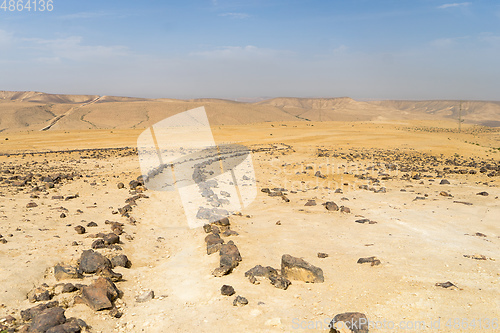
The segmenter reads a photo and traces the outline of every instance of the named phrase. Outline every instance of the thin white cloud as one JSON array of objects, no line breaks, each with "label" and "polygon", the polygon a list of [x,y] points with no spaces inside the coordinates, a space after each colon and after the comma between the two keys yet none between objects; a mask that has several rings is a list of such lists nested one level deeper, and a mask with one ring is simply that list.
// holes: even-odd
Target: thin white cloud
[{"label": "thin white cloud", "polygon": [[4,45],[8,44],[12,41],[13,37],[13,34],[6,31],[0,29],[0,45]]},{"label": "thin white cloud", "polygon": [[189,56],[209,58],[216,59],[214,58],[225,59],[237,59],[260,58],[267,58],[275,56],[288,54],[289,52],[270,49],[263,48],[259,48],[251,45],[245,46],[228,46],[217,48],[217,49],[198,52],[193,52],[189,54]]},{"label": "thin white cloud", "polygon": [[460,3],[452,3],[444,4],[440,6],[436,7],[439,9],[443,9],[455,7],[462,7],[467,6],[471,4],[470,2],[464,2]]},{"label": "thin white cloud", "polygon": [[46,39],[34,38],[22,39],[25,45],[22,46],[37,49],[42,52],[48,53],[50,55],[39,59],[67,59],[81,61],[103,58],[109,58],[121,56],[126,56],[128,53],[128,48],[121,46],[83,45],[82,38],[77,36],[72,36],[72,37],[56,39]]},{"label": "thin white cloud", "polygon": [[244,19],[249,17],[251,16],[245,13],[236,13],[230,12],[228,13],[222,13],[218,15],[224,17],[229,17],[235,19]]},{"label": "thin white cloud", "polygon": [[59,18],[64,20],[81,19],[89,19],[107,16],[111,15],[104,12],[80,12],[78,13],[71,14],[59,16]]}]

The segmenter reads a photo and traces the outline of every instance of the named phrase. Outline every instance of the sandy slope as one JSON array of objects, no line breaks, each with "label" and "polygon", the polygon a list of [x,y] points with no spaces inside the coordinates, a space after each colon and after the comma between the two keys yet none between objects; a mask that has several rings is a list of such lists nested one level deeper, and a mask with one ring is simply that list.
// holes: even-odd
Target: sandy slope
[{"label": "sandy slope", "polygon": [[[201,106],[205,106],[212,125],[243,125],[252,123],[286,121],[383,121],[406,120],[457,120],[459,111],[459,101],[356,101],[348,97],[336,98],[277,98],[251,103],[247,103],[218,99],[204,98],[188,100],[164,99],[148,99],[124,97],[84,95],[61,95],[36,92],[15,92],[1,91],[0,96],[0,132],[37,131],[54,124],[49,130],[119,129],[145,128],[171,115]],[[490,126],[500,126],[500,103],[485,101],[464,101],[462,114],[465,122]]]},{"label": "sandy slope", "polygon": [[[124,205],[128,189],[118,190],[116,185],[119,181],[126,183],[140,174],[136,156],[80,159],[81,153],[34,156],[0,156],[1,168],[49,159],[48,167],[74,169],[86,176],[47,192],[38,199],[29,199],[30,193],[13,193],[11,188],[1,188],[0,234],[7,236],[8,244],[0,244],[0,305],[0,316],[31,306],[23,297],[35,284],[55,282],[50,274],[44,279],[45,270],[58,262],[72,263],[94,240],[75,233],[73,226],[94,221],[100,226],[86,229],[91,233],[108,230],[105,219],[125,222],[125,233],[134,236],[133,240],[122,239],[123,253],[128,255],[133,264],[132,269],[118,268],[125,280],[116,284],[125,295],[118,303],[124,313],[121,319],[111,319],[106,311],[96,314],[83,304],[72,307],[65,314],[82,318],[94,327],[93,332],[261,332],[326,331],[325,322],[339,312],[362,311],[373,321],[413,322],[424,321],[427,325],[440,319],[440,332],[457,331],[445,325],[451,318],[500,318],[499,284],[500,232],[497,221],[500,213],[500,178],[481,175],[448,175],[451,185],[439,185],[436,176],[419,180],[399,180],[403,172],[395,172],[399,179],[383,181],[388,193],[375,193],[357,188],[367,182],[352,176],[372,165],[371,161],[349,162],[331,157],[317,158],[317,148],[353,152],[368,148],[411,151],[498,160],[499,155],[488,148],[498,143],[497,133],[473,133],[425,132],[418,129],[438,127],[436,123],[290,123],[266,123],[249,126],[219,126],[212,128],[218,142],[238,142],[253,147],[291,145],[294,149],[257,153],[253,155],[258,187],[287,187],[290,203],[260,192],[255,201],[238,216],[231,216],[232,229],[240,234],[232,237],[243,257],[241,264],[228,276],[215,278],[210,273],[218,264],[217,254],[206,256],[203,230],[187,228],[179,197],[174,192],[160,193],[148,191],[149,199],[141,199],[132,214],[138,221],[135,226],[111,212]],[[11,134],[0,146],[1,152],[132,146],[140,131],[98,131],[88,131]],[[287,253],[300,257],[324,269],[325,283],[307,284],[294,280],[288,290],[277,289],[265,281],[255,286],[244,277],[244,272],[257,264],[279,268],[281,255]],[[249,304],[241,308],[232,306],[233,298],[219,295],[222,284],[231,284],[238,294],[248,298]],[[321,203],[330,200],[351,208],[351,215],[325,211]],[[146,303],[135,303],[135,296],[148,289],[155,290],[156,298]],[[356,264],[359,257],[377,256],[383,263],[378,266]],[[79,198],[61,202],[50,198],[56,194],[65,195],[79,193]],[[434,284],[450,280],[460,288],[444,289]],[[476,260],[465,258],[466,254],[481,254],[496,260]],[[330,172],[336,164],[352,174]],[[373,224],[355,223],[361,216],[377,222]],[[60,219],[60,205],[68,209],[68,217]],[[308,199],[316,199],[318,206],[304,207]],[[313,176],[317,169],[327,176],[326,180]],[[28,201],[36,201],[39,207],[26,209]],[[328,252],[329,258],[318,259],[317,252]],[[489,197],[477,196],[479,191],[488,191]],[[454,197],[442,197],[440,191],[449,192]],[[470,206],[452,202],[470,201]],[[472,236],[477,232],[484,233],[487,237]],[[339,187],[343,189],[343,194],[332,192]],[[492,331],[470,328],[470,332]],[[426,194],[426,200],[413,200]],[[474,141],[481,146],[464,143]],[[76,240],[80,245],[70,246]]]}]

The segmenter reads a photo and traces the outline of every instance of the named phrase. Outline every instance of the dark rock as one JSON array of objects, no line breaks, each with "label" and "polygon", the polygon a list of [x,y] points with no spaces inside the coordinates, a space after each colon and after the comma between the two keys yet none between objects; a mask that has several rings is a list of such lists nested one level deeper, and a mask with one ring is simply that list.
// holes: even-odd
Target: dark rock
[{"label": "dark rock", "polygon": [[225,296],[232,296],[235,292],[234,288],[232,286],[228,285],[223,285],[221,288],[221,294]]},{"label": "dark rock", "polygon": [[117,188],[119,189],[123,189],[125,187],[123,183],[121,182],[117,184]]},{"label": "dark rock", "polygon": [[207,254],[209,255],[217,252],[221,249],[222,245],[224,242],[218,234],[217,234],[212,233],[205,237],[205,241],[207,245]]},{"label": "dark rock", "polygon": [[106,245],[103,239],[99,239],[95,240],[91,245],[91,248],[94,249],[98,249],[105,248],[106,246]]},{"label": "dark rock", "polygon": [[316,201],[314,200],[308,200],[305,205],[306,206],[316,206]]},{"label": "dark rock", "polygon": [[60,214],[60,218],[66,218],[67,217],[65,213],[64,212]]},{"label": "dark rock", "polygon": [[218,220],[213,223],[220,226],[229,226],[230,224],[230,222],[228,218],[226,217],[223,218]]},{"label": "dark rock", "polygon": [[98,226],[97,223],[96,223],[92,221],[88,223],[87,226],[88,227],[97,227]]},{"label": "dark rock", "polygon": [[66,323],[66,318],[64,314],[65,310],[60,307],[54,307],[43,310],[40,314],[33,318],[32,322],[28,330],[30,332],[43,333],[47,332],[50,328]]},{"label": "dark rock", "polygon": [[120,242],[120,239],[118,235],[114,233],[108,233],[102,237],[106,245],[116,244]]},{"label": "dark rock", "polygon": [[358,264],[369,263],[372,265],[370,266],[379,265],[381,264],[381,261],[374,256],[371,257],[359,258],[357,262]]},{"label": "dark rock", "polygon": [[30,202],[25,206],[28,208],[33,208],[39,206],[34,202]]},{"label": "dark rock", "polygon": [[478,193],[476,194],[478,195],[483,196],[487,196],[490,194],[487,192],[483,191]]},{"label": "dark rock", "polygon": [[119,311],[116,307],[114,307],[109,311],[109,315],[114,318],[121,318],[123,314],[123,313]]},{"label": "dark rock", "polygon": [[340,212],[343,213],[351,213],[351,212],[350,208],[343,206],[340,207]]},{"label": "dark rock", "polygon": [[248,300],[244,297],[238,295],[234,300],[233,302],[233,306],[243,306],[248,304]]},{"label": "dark rock", "polygon": [[323,272],[321,268],[312,265],[308,263],[304,260],[299,258],[293,257],[290,255],[286,254],[282,256],[281,265],[281,269],[282,275],[286,278],[293,280],[299,280],[312,283],[324,282]]},{"label": "dark rock", "polygon": [[84,234],[86,230],[85,229],[83,226],[79,225],[74,228],[76,230],[77,234]]},{"label": "dark rock", "polygon": [[122,274],[112,271],[110,267],[100,266],[96,272],[95,274],[109,279],[114,282],[120,281],[122,278]]},{"label": "dark rock", "polygon": [[231,267],[227,266],[218,266],[212,273],[212,275],[216,277],[221,277],[230,273],[231,273],[232,269]]},{"label": "dark rock", "polygon": [[356,223],[360,223],[362,224],[371,222],[369,221],[371,220],[365,218],[361,219],[355,220]]},{"label": "dark rock", "polygon": [[44,287],[37,287],[30,291],[27,295],[29,302],[33,303],[41,301],[47,301],[53,298],[53,293],[48,290]]},{"label": "dark rock", "polygon": [[55,307],[59,306],[59,304],[56,300],[51,302],[40,304],[38,305],[25,310],[23,310],[20,312],[22,320],[27,321],[31,320],[35,317],[41,313],[46,309]]},{"label": "dark rock", "polygon": [[61,292],[64,293],[70,293],[75,291],[78,289],[71,283],[65,283],[62,288]]},{"label": "dark rock", "polygon": [[282,276],[271,276],[270,279],[271,284],[277,288],[285,290],[291,285],[291,282],[289,280]]},{"label": "dark rock", "polygon": [[91,286],[84,286],[82,289],[82,297],[88,306],[94,310],[97,311],[104,309],[108,309],[113,307],[112,302],[119,296],[119,292],[113,282],[108,279],[100,277],[96,280],[95,280]]},{"label": "dark rock", "polygon": [[204,223],[203,228],[205,232],[206,233],[210,233],[212,230],[212,226],[209,224],[205,224]]},{"label": "dark rock", "polygon": [[318,252],[317,256],[319,257],[317,258],[326,258],[329,256],[327,255],[329,254],[325,253]]},{"label": "dark rock", "polygon": [[82,275],[80,271],[75,267],[67,265],[56,265],[54,268],[54,275],[57,281],[64,279],[75,279],[82,278]]},{"label": "dark rock", "polygon": [[434,285],[439,286],[445,288],[456,287],[458,287],[451,282],[449,281],[446,282],[442,283],[437,283]]},{"label": "dark rock", "polygon": [[279,276],[277,270],[270,266],[264,267],[260,265],[256,265],[256,266],[246,272],[245,273],[245,277],[263,277],[268,278],[275,277]]},{"label": "dark rock", "polygon": [[131,263],[127,256],[123,254],[116,256],[111,259],[112,266],[114,267],[118,266],[122,267],[129,268],[131,267]]},{"label": "dark rock", "polygon": [[330,201],[325,203],[324,204],[325,208],[329,211],[338,211],[339,209],[338,205],[335,203]]},{"label": "dark rock", "polygon": [[81,270],[85,273],[95,273],[98,269],[98,268],[102,266],[107,267],[112,267],[110,260],[105,257],[99,253],[95,252],[92,250],[84,250],[79,260],[79,266]]},{"label": "dark rock", "polygon": [[222,235],[227,237],[232,236],[237,236],[240,234],[237,232],[229,229],[225,231],[222,234]]},{"label": "dark rock", "polygon": [[72,321],[73,322],[67,322],[61,325],[60,325],[53,327],[46,331],[46,333],[78,333],[82,332],[80,327],[76,322]]},{"label": "dark rock", "polygon": [[453,203],[458,203],[470,206],[470,205],[474,205],[473,204],[469,202],[459,201],[453,201]]},{"label": "dark rock", "polygon": [[451,183],[447,180],[445,178],[444,180],[443,178],[440,182],[440,185],[447,185]]},{"label": "dark rock", "polygon": [[330,324],[330,333],[336,333],[345,332],[346,329],[348,329],[352,332],[357,333],[369,333],[369,323],[366,315],[358,312],[348,312],[346,313],[338,314],[335,316]]}]

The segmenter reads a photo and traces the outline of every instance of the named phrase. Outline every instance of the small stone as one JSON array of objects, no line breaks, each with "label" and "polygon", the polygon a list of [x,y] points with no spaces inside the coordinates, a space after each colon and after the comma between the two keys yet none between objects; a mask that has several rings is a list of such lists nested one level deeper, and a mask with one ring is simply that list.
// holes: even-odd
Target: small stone
[{"label": "small stone", "polygon": [[437,283],[434,285],[439,286],[445,288],[455,287],[457,286],[452,283],[453,282],[447,281],[448,282],[441,283]]},{"label": "small stone", "polygon": [[27,295],[29,302],[34,303],[40,301],[46,301],[50,300],[53,296],[53,294],[48,290],[44,287],[37,287],[30,291]]},{"label": "small stone", "polygon": [[325,208],[329,211],[337,211],[339,210],[339,206],[335,203],[331,201],[327,201],[329,202],[324,203]]},{"label": "small stone", "polygon": [[109,315],[114,318],[121,318],[123,314],[123,313],[119,311],[116,307],[114,307],[109,311]]},{"label": "small stone", "polygon": [[316,206],[316,201],[314,200],[308,200],[305,204],[304,206]]},{"label": "small stone", "polygon": [[243,306],[248,304],[248,300],[244,297],[238,295],[234,300],[233,302],[233,306]]},{"label": "small stone", "polygon": [[60,214],[60,218],[66,218],[67,217],[65,213],[64,212]]},{"label": "small stone", "polygon": [[102,237],[106,245],[116,244],[120,242],[120,239],[118,235],[114,233],[108,233]]},{"label": "small stone", "polygon": [[478,195],[483,196],[487,196],[490,194],[487,192],[483,191],[478,193],[476,194]]},{"label": "small stone", "polygon": [[95,222],[92,221],[88,223],[87,226],[88,227],[96,227],[99,225]]},{"label": "small stone", "polygon": [[136,302],[142,303],[145,302],[152,300],[154,297],[154,291],[151,290],[143,292],[141,295],[140,295],[136,297]]},{"label": "small stone", "polygon": [[109,279],[114,282],[120,281],[122,278],[122,274],[112,271],[110,267],[102,266],[100,266],[96,272],[95,274]]},{"label": "small stone", "polygon": [[213,276],[217,277],[221,277],[230,273],[231,273],[232,269],[232,267],[228,266],[221,266],[214,269],[214,271],[212,273]]},{"label": "small stone", "polygon": [[112,266],[114,267],[118,266],[122,267],[129,268],[131,267],[131,263],[127,256],[123,254],[116,256],[111,259]]},{"label": "small stone", "polygon": [[286,254],[282,256],[281,265],[281,269],[282,275],[286,278],[294,280],[300,280],[306,282],[314,283],[318,283],[324,282],[323,272],[321,268],[312,265],[302,259],[291,256],[291,255]]},{"label": "small stone", "polygon": [[204,223],[203,228],[205,232],[206,233],[210,233],[212,230],[212,226],[209,224],[205,224]]},{"label": "small stone", "polygon": [[271,275],[270,280],[271,283],[274,287],[285,290],[291,285],[291,282],[289,280],[282,276],[276,276],[278,277],[272,276]]},{"label": "small stone", "polygon": [[440,182],[440,185],[447,185],[451,183],[447,180],[445,178],[444,180],[443,178]]},{"label": "small stone", "polygon": [[30,202],[25,206],[28,208],[33,208],[39,206],[34,202]]},{"label": "small stone", "polygon": [[225,296],[232,296],[235,292],[234,288],[232,286],[228,285],[223,285],[221,288],[221,294]]},{"label": "small stone", "polygon": [[365,314],[357,312],[346,312],[348,313],[337,314],[333,319],[330,324],[330,333],[341,333],[350,331],[356,333],[369,333],[369,323],[367,318]]},{"label": "small stone", "polygon": [[80,225],[76,226],[74,229],[76,230],[77,234],[84,234],[86,231],[84,227]]},{"label": "small stone", "polygon": [[327,258],[329,255],[326,253],[324,253],[318,252],[317,256],[319,257],[317,258]]},{"label": "small stone", "polygon": [[56,265],[54,268],[54,275],[57,281],[65,279],[77,279],[82,278],[82,275],[80,271],[75,267],[68,265]]},{"label": "small stone", "polygon": [[119,189],[123,189],[125,187],[123,183],[121,182],[117,184],[117,188]]},{"label": "small stone", "polygon": [[91,248],[94,249],[99,249],[104,248],[106,247],[105,243],[103,239],[99,239],[95,240],[91,245]]},{"label": "small stone", "polygon": [[359,258],[357,262],[358,264],[369,263],[372,265],[370,266],[379,265],[381,264],[381,261],[374,256],[371,257]]},{"label": "small stone", "polygon": [[351,212],[350,208],[343,206],[340,207],[340,212],[343,213],[351,213]]}]

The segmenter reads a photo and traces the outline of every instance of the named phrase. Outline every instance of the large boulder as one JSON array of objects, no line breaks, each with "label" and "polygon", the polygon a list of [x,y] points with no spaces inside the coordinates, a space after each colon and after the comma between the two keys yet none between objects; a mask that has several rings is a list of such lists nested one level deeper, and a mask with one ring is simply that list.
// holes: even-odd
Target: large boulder
[{"label": "large boulder", "polygon": [[119,296],[119,291],[111,280],[101,277],[94,281],[92,285],[88,286],[84,286],[82,289],[82,298],[89,307],[96,311],[97,311],[114,307],[112,302]]},{"label": "large boulder", "polygon": [[303,259],[294,257],[288,254],[282,255],[281,266],[281,271],[283,276],[288,279],[302,281],[312,283],[324,282],[324,278],[322,269],[318,267],[312,265],[307,262]]},{"label": "large boulder", "polygon": [[60,307],[49,308],[44,310],[33,319],[31,324],[29,328],[28,327],[28,332],[39,333],[43,333],[47,332],[50,328],[66,323],[66,318],[64,314],[65,310]]}]

